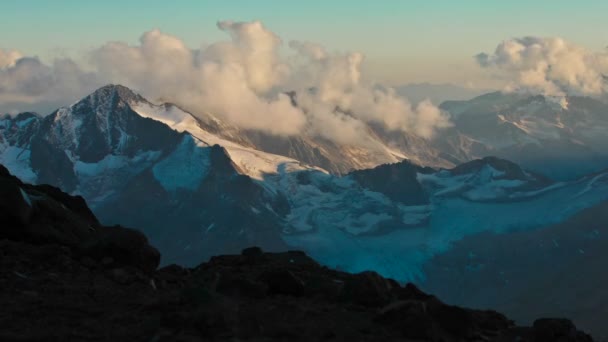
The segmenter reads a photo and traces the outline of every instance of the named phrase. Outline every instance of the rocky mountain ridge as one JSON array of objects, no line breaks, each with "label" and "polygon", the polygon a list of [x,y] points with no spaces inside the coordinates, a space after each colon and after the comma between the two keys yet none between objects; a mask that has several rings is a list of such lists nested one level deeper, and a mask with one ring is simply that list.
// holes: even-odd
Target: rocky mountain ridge
[{"label": "rocky mountain ridge", "polygon": [[563,319],[539,319],[530,327],[519,327],[499,313],[450,306],[410,285],[402,286],[373,272],[350,274],[329,269],[320,265],[301,252],[265,253],[260,248],[247,248],[239,255],[218,256],[192,269],[172,265],[156,270],[160,256],[141,234],[125,228],[101,226],[81,198],[68,195],[55,187],[26,185],[0,166],[0,214],[3,224],[0,230],[0,286],[0,304],[5,309],[0,312],[1,340],[6,341],[73,339],[87,341],[131,340],[140,341],[218,341],[245,339],[253,341],[286,340],[358,340],[441,341],[593,341],[590,336],[576,329],[570,321]]}]

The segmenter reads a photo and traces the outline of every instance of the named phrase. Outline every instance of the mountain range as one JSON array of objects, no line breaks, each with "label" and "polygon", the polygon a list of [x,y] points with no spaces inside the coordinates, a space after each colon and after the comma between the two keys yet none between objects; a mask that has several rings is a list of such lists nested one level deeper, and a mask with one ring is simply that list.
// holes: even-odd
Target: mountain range
[{"label": "mountain range", "polygon": [[491,92],[491,90],[460,86],[450,83],[437,84],[429,83],[409,83],[396,86],[395,89],[398,94],[406,98],[413,103],[417,104],[427,99],[436,104],[440,104],[449,100],[457,100],[461,101],[468,100],[483,94]]},{"label": "mountain range", "polygon": [[0,118],[0,161],[13,174],[27,182],[57,186],[74,195],[81,195],[104,225],[118,224],[140,229],[163,254],[162,263],[193,266],[216,254],[237,253],[253,244],[269,251],[282,251],[292,248],[302,249],[324,265],[351,272],[371,270],[400,281],[428,282],[440,294],[449,290],[431,284],[442,273],[430,266],[460,242],[484,233],[506,234],[538,231],[563,222],[577,213],[608,201],[608,160],[604,154],[607,105],[601,101],[580,97],[557,98],[519,94],[492,93],[466,101],[443,102],[441,108],[450,113],[454,125],[430,140],[407,134],[399,134],[369,125],[365,139],[374,142],[366,147],[349,146],[311,136],[279,137],[235,127],[208,113],[192,114],[173,103],[156,104],[124,86],[108,85],[72,105],[45,116],[26,113]]},{"label": "mountain range", "polygon": [[605,133],[608,123],[608,104],[600,100],[589,97],[571,96],[549,96],[495,92],[478,97],[468,101],[446,101],[440,106],[450,113],[455,126],[444,134],[440,142],[444,146],[443,151],[460,159],[469,159],[485,155],[494,155],[514,161],[529,169],[537,171],[556,179],[563,180],[573,179],[606,168],[608,159],[605,151],[608,141],[608,137]]}]

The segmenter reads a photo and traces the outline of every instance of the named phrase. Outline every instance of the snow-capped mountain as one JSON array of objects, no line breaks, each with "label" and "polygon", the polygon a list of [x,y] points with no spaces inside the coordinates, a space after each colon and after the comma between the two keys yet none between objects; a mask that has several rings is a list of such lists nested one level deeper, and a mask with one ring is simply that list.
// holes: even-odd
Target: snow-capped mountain
[{"label": "snow-capped mountain", "polygon": [[369,124],[361,141],[368,141],[365,147],[340,144],[330,140],[304,134],[290,137],[278,137],[258,131],[244,130],[226,123],[208,113],[197,113],[197,120],[203,129],[226,140],[261,151],[284,156],[322,168],[333,174],[343,175],[355,170],[368,169],[379,165],[408,160],[416,164],[439,168],[449,168],[465,162],[489,156],[496,156],[519,163],[526,168],[562,180],[573,179],[608,167],[608,155],[605,151],[608,146],[608,136],[604,133],[608,127],[608,104],[599,100],[587,97],[571,96],[557,97],[515,93],[494,92],[466,101],[446,101],[440,107],[450,114],[454,126],[438,133],[434,139],[426,139],[408,133],[388,131],[380,125]]},{"label": "snow-capped mountain", "polygon": [[[371,168],[382,164],[395,163],[404,160],[409,160],[417,164],[438,167],[449,167],[454,166],[454,161],[437,149],[427,140],[416,135],[402,132],[387,131],[382,125],[368,124],[359,139],[366,144],[354,145],[344,144],[304,132],[295,136],[278,136],[255,130],[242,129],[221,120],[210,113],[196,113],[196,122],[202,129],[219,137],[225,141],[229,141],[264,152],[288,157],[323,169],[333,174],[342,175],[354,170]],[[295,93],[290,93],[293,105],[298,106]]]},{"label": "snow-capped mountain", "polygon": [[24,178],[39,183],[47,183],[59,186],[68,191],[81,193],[94,203],[99,196],[108,196],[110,191],[117,190],[140,170],[146,168],[176,146],[181,139],[179,134],[166,128],[163,124],[137,115],[128,105],[129,101],[142,98],[123,87],[104,87],[71,106],[62,108],[45,117],[28,114],[21,114],[14,118],[5,117],[1,125],[6,128],[0,134],[0,140],[4,140],[2,158],[2,163],[20,165],[14,169],[17,174],[29,175]]},{"label": "snow-capped mountain", "polygon": [[[276,215],[272,210],[278,210],[278,204],[271,210],[262,205],[258,213],[249,203],[260,203],[265,195],[262,187],[253,183],[243,170],[259,176],[264,170],[258,170],[248,163],[247,155],[239,159],[243,168],[234,164],[223,147],[205,142],[190,134],[174,130],[162,122],[145,117],[134,111],[135,104],[146,105],[168,115],[173,106],[154,106],[124,86],[105,86],[71,106],[60,109],[45,117],[25,113],[14,117],[4,117],[0,125],[0,160],[15,174],[35,183],[49,183],[85,197],[94,210],[108,223],[124,222],[138,228],[151,221],[150,230],[145,232],[163,249],[172,250],[167,261],[199,260],[222,251],[235,251],[252,244],[262,245],[271,250],[285,247],[279,236]],[[212,232],[214,227],[225,235],[215,236]],[[281,199],[276,196],[264,202],[272,203]],[[273,233],[256,232],[259,226]],[[230,236],[229,228],[236,230],[235,236]],[[231,189],[238,193],[231,197]],[[172,234],[175,239],[164,239]],[[270,215],[274,218],[270,221],[265,215]]]},{"label": "snow-capped mountain", "polygon": [[31,155],[30,142],[33,135],[37,130],[39,126],[40,117],[34,113],[22,113],[14,117],[6,115],[0,120],[0,162],[8,168],[17,176],[24,181],[31,182],[35,181],[37,177],[30,165],[30,159]]},{"label": "snow-capped mountain", "polygon": [[435,197],[458,197],[474,201],[511,201],[524,199],[530,196],[536,196],[539,192],[549,189],[553,182],[549,179],[539,174],[527,171],[512,162],[494,157],[485,157],[485,158],[472,161],[458,166],[450,170],[443,170],[430,174],[418,174],[418,181],[425,185]]},{"label": "snow-capped mountain", "polygon": [[608,155],[605,151],[608,144],[608,104],[594,98],[573,96],[556,97],[515,93],[503,93],[497,92],[480,96],[469,101],[446,101],[440,107],[450,113],[455,126],[443,133],[435,143],[437,148],[461,161],[469,160],[489,155],[494,155],[514,161],[530,169],[561,179],[571,179],[608,167]]},{"label": "snow-capped mountain", "polygon": [[123,86],[106,86],[71,106],[59,109],[45,118],[26,113],[0,120],[0,158],[10,171],[34,183],[49,183],[83,196],[106,225],[116,223],[137,228],[146,227],[145,232],[164,254],[166,263],[194,264],[213,254],[235,252],[246,246],[259,245],[270,251],[295,247],[303,249],[325,264],[353,271],[372,269],[399,280],[423,279],[422,265],[436,254],[446,250],[453,242],[480,231],[504,231],[537,227],[558,222],[575,213],[608,198],[608,186],[602,173],[570,182],[555,182],[503,159],[485,158],[447,169],[420,167],[410,161],[402,161],[342,175],[337,175],[293,158],[256,149],[249,136],[239,137],[240,131],[210,117],[196,117],[172,104],[154,104]]},{"label": "snow-capped mountain", "polygon": [[[270,250],[287,247],[280,236],[286,234],[310,233],[328,225],[355,235],[375,234],[388,226],[417,225],[428,215],[428,208],[411,208],[414,203],[388,197],[377,191],[370,191],[357,182],[357,177],[339,177],[294,159],[254,149],[247,136],[239,140],[231,129],[217,120],[200,119],[171,104],[155,105],[123,86],[105,86],[71,106],[62,108],[45,117],[25,113],[14,117],[5,117],[2,122],[2,161],[13,172],[34,183],[49,183],[85,197],[105,223],[119,223],[136,227],[147,227],[147,234],[165,253],[168,262],[195,263],[213,254],[233,252],[253,243]],[[352,206],[352,201],[359,203],[357,208]]]}]

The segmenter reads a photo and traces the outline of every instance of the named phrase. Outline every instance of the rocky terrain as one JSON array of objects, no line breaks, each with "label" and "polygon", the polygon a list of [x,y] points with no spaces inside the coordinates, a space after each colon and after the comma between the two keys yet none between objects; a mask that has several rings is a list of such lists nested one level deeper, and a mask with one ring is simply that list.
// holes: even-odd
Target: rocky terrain
[{"label": "rocky terrain", "polygon": [[570,321],[563,319],[539,319],[530,327],[518,327],[498,312],[473,310],[447,305],[409,284],[405,286],[372,272],[353,274],[336,271],[322,266],[301,252],[265,253],[259,248],[248,248],[239,255],[218,256],[194,268],[184,268],[173,265],[157,269],[161,257],[141,233],[126,228],[101,226],[82,198],[70,196],[53,187],[42,185],[34,186],[23,183],[0,166],[0,216],[2,223],[0,236],[0,341],[116,341],[289,340],[312,341],[316,340],[475,341],[592,341],[591,337],[576,329]]}]

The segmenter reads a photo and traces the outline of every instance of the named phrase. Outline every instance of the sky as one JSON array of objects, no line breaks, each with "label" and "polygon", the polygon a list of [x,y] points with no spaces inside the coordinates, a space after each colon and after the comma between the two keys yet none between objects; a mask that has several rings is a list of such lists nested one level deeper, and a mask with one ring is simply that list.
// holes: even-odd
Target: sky
[{"label": "sky", "polygon": [[452,83],[474,87],[495,87],[495,81],[477,65],[473,56],[481,52],[492,52],[498,43],[508,38],[528,36],[557,36],[591,50],[602,50],[608,43],[608,0],[580,0],[575,2],[563,0],[513,0],[509,1],[449,0],[419,0],[349,1],[337,0],[277,1],[259,0],[255,1],[153,0],[116,0],[94,1],[70,0],[2,0],[0,4],[0,48],[17,50],[27,56],[37,56],[46,62],[58,57],[77,58],[109,41],[123,41],[134,45],[143,33],[155,28],[180,38],[192,49],[226,38],[226,34],[216,28],[216,23],[221,20],[247,21],[260,20],[270,30],[277,33],[284,41],[303,40],[320,43],[333,51],[358,51],[365,55],[364,69],[368,78],[391,85],[419,82]]}]

